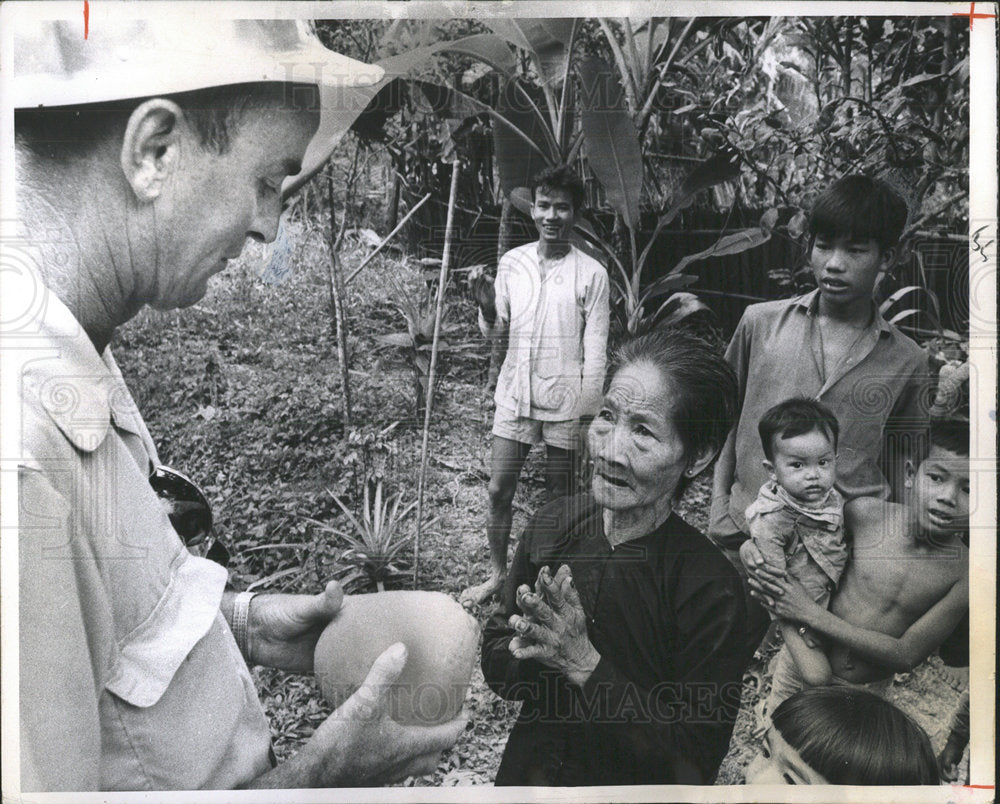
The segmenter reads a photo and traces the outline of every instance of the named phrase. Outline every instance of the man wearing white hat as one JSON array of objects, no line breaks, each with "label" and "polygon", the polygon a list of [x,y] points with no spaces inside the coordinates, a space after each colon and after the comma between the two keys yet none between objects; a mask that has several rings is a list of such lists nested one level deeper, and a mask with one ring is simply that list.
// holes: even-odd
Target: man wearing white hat
[{"label": "man wearing white hat", "polygon": [[[20,375],[19,531],[20,785],[26,791],[338,786],[377,784],[432,769],[440,752],[455,742],[465,722],[426,727],[402,726],[389,717],[384,694],[405,663],[405,649],[396,644],[378,658],[361,690],[323,723],[296,756],[275,767],[267,722],[246,664],[310,672],[316,638],[340,605],[342,590],[333,582],[319,595],[251,595],[227,593],[225,569],[186,550],[147,480],[158,463],[154,446],[108,348],[113,332],[147,304],[161,310],[189,306],[204,296],[209,279],[240,253],[247,237],[267,242],[276,238],[283,180],[326,157],[332,133],[361,111],[365,88],[377,85],[381,71],[326,50],[308,27],[296,21],[199,20],[161,8],[158,19],[91,22],[85,37],[79,21],[17,24],[13,77],[19,233],[28,256],[4,283],[4,327],[26,355]],[[318,124],[325,141],[314,142]]]}]

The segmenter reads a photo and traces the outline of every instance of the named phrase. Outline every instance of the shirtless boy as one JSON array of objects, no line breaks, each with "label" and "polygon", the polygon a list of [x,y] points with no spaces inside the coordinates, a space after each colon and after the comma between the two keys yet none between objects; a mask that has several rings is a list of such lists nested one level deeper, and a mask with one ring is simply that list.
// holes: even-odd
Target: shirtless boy
[{"label": "shirtless boy", "polygon": [[[906,465],[904,505],[873,498],[858,498],[845,507],[845,527],[853,537],[854,551],[828,610],[816,604],[798,583],[771,570],[750,542],[740,550],[754,593],[778,616],[803,623],[829,640],[830,683],[888,687],[895,673],[910,670],[925,659],[950,634],[968,608],[968,551],[962,537],[967,537],[969,517],[969,423],[943,420],[932,423],[927,456],[915,467],[911,461]],[[768,712],[803,685],[785,649],[776,657],[771,694],[766,708]]]}]

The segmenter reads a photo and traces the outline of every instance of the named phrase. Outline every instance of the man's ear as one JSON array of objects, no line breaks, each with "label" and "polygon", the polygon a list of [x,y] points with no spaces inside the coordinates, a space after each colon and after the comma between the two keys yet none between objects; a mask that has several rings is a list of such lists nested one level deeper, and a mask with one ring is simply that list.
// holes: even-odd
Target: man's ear
[{"label": "man's ear", "polygon": [[150,202],[159,197],[165,182],[178,167],[183,112],[177,104],[164,98],[154,98],[144,102],[133,111],[129,118],[122,143],[121,164],[126,179],[140,202]]},{"label": "man's ear", "polygon": [[897,249],[894,247],[885,250],[881,252],[881,262],[879,268],[880,273],[886,273],[893,267],[897,253]]},{"label": "man's ear", "polygon": [[912,488],[916,474],[916,466],[912,460],[906,460],[904,466],[904,487],[908,489]]}]

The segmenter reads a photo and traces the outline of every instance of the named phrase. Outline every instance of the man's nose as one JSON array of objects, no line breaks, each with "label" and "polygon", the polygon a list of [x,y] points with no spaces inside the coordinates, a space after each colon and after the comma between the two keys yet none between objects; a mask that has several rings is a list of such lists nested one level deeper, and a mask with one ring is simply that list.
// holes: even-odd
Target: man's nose
[{"label": "man's nose", "polygon": [[837,248],[832,250],[827,258],[824,266],[826,269],[839,272],[845,270],[845,254],[842,249]]},{"label": "man's nose", "polygon": [[258,206],[255,219],[247,235],[255,240],[266,243],[271,243],[276,239],[280,224],[281,210],[280,204],[274,205],[267,204]]},{"label": "man's nose", "polygon": [[279,217],[274,217],[271,219],[262,219],[258,221],[248,234],[252,239],[265,243],[272,243],[276,238],[279,226]]}]

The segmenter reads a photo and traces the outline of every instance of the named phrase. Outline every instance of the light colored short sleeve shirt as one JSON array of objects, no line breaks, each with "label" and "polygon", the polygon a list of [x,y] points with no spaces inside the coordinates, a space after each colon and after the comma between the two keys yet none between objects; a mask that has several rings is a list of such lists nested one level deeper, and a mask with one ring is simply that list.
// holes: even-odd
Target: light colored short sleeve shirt
[{"label": "light colored short sleeve shirt", "polygon": [[609,321],[609,290],[607,272],[601,264],[573,246],[562,259],[546,262],[544,274],[541,270],[536,243],[530,243],[507,252],[500,260],[495,284],[497,319],[492,329],[481,318],[480,325],[489,334],[507,332],[508,350],[498,378],[495,399],[497,405],[514,411],[516,415],[544,421],[566,421],[596,413],[602,397]]},{"label": "light colored short sleeve shirt", "polygon": [[219,608],[228,573],[221,566],[188,553],[147,479],[157,460],[154,446],[109,350],[100,356],[65,305],[40,285],[42,302],[34,333],[21,341],[19,477],[19,644],[22,789],[42,791],[233,788],[269,770],[270,730],[246,665]]},{"label": "light colored short sleeve shirt", "polygon": [[817,290],[800,298],[750,305],[743,314],[725,355],[735,371],[739,383],[742,407],[735,438],[736,466],[730,498],[713,498],[710,531],[713,535],[748,531],[744,513],[768,478],[757,426],[764,413],[774,405],[797,395],[818,399],[831,409],[839,423],[836,487],[846,501],[862,496],[889,497],[889,483],[881,468],[884,432],[889,424],[917,425],[927,417],[927,355],[916,343],[883,319],[878,310],[846,360],[828,377],[821,372],[822,350],[816,314]]}]

